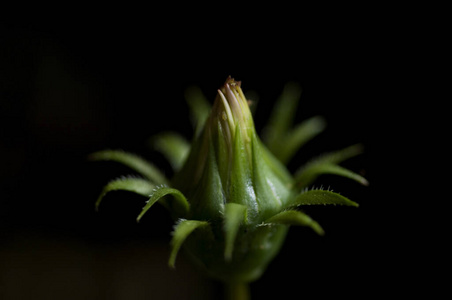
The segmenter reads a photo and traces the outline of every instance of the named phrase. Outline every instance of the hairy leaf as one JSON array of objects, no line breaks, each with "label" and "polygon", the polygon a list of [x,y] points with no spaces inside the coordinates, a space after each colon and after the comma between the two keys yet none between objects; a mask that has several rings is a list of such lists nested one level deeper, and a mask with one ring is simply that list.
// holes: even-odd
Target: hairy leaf
[{"label": "hairy leaf", "polygon": [[316,180],[319,175],[326,174],[332,174],[347,177],[356,181],[364,185],[368,185],[368,181],[363,177],[349,170],[339,166],[337,164],[362,153],[363,149],[362,145],[356,144],[340,150],[324,154],[319,157],[313,159],[304,166],[295,172],[295,183],[298,188],[302,188],[306,187]]},{"label": "hairy leaf", "polygon": [[270,116],[268,123],[263,132],[263,140],[266,145],[272,152],[280,146],[281,137],[285,136],[293,125],[293,121],[301,93],[301,89],[299,85],[295,83],[288,83],[284,88],[282,94],[277,100]]},{"label": "hairy leaf", "polygon": [[282,212],[275,215],[267,220],[266,220],[264,224],[279,224],[290,225],[307,226],[312,228],[317,234],[321,235],[325,234],[321,226],[309,216],[302,212],[294,210],[287,210]]},{"label": "hairy leaf", "polygon": [[290,202],[289,207],[294,207],[302,205],[326,205],[330,204],[335,205],[341,205],[358,207],[358,204],[339,194],[331,191],[321,190],[312,190],[306,191],[301,193],[297,196]]},{"label": "hairy leaf", "polygon": [[316,136],[324,130],[326,126],[326,123],[323,117],[318,116],[314,116],[306,120],[299,124],[293,129],[284,136],[283,136],[277,146],[273,147],[273,152],[278,159],[284,163],[287,163],[300,148],[307,142]]},{"label": "hairy leaf", "polygon": [[327,153],[325,153],[318,157],[311,160],[312,161],[307,164],[314,163],[323,163],[338,164],[346,160],[356,156],[363,153],[363,146],[360,144],[356,144],[339,150]]},{"label": "hairy leaf", "polygon": [[165,184],[168,182],[164,175],[153,165],[137,155],[119,150],[105,150],[103,151],[96,152],[88,156],[89,160],[102,161],[115,161],[127,166],[136,171],[147,178],[152,182],[156,184]]},{"label": "hairy leaf", "polygon": [[147,180],[139,178],[119,178],[108,183],[103,189],[95,204],[96,211],[97,211],[102,200],[107,193],[111,191],[115,191],[120,190],[133,192],[138,194],[144,196],[148,197],[149,195],[156,186]]},{"label": "hairy leaf", "polygon": [[207,100],[199,87],[193,86],[186,89],[185,93],[185,97],[190,109],[190,112],[193,125],[194,126],[196,135],[199,134],[211,110],[211,106]]},{"label": "hairy leaf", "polygon": [[225,205],[224,216],[224,225],[225,237],[225,250],[224,255],[226,260],[231,260],[235,241],[240,225],[244,222],[246,213],[246,206],[240,204],[232,203],[228,203]]},{"label": "hairy leaf", "polygon": [[189,210],[189,204],[187,200],[183,194],[178,190],[173,188],[169,188],[164,186],[154,189],[154,190],[146,204],[137,218],[137,222],[139,222],[146,212],[157,202],[163,199],[164,196],[169,195],[173,195],[174,202],[167,203],[168,208],[174,213],[181,215],[186,215]]},{"label": "hairy leaf", "polygon": [[342,176],[356,181],[364,185],[368,185],[368,181],[360,175],[342,167],[338,165],[327,163],[322,163],[318,163],[310,164],[299,173],[295,178],[297,187],[302,188],[309,186],[319,176],[323,174],[330,174]]},{"label": "hairy leaf", "polygon": [[174,171],[179,171],[186,159],[190,149],[190,145],[185,138],[180,135],[176,133],[171,132],[167,132],[158,135],[152,138],[151,142],[155,149],[163,153],[170,163]]},{"label": "hairy leaf", "polygon": [[171,250],[170,257],[168,262],[170,267],[174,268],[177,255],[180,248],[183,243],[190,234],[197,228],[204,227],[209,225],[209,223],[205,221],[191,220],[181,219],[178,223],[174,228],[173,235],[171,242]]}]

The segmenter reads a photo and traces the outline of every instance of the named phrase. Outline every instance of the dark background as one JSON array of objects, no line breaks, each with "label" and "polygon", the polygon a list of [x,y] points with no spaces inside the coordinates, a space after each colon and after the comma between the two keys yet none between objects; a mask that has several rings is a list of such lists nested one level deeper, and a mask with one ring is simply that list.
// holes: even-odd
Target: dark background
[{"label": "dark background", "polygon": [[[357,143],[365,145],[365,154],[346,162],[345,166],[366,176],[372,184],[371,155],[371,114],[375,110],[376,48],[369,28],[356,25],[358,20],[345,18],[327,23],[322,19],[307,25],[293,21],[274,21],[269,17],[245,26],[220,18],[169,18],[156,22],[144,17],[110,17],[105,19],[67,18],[63,15],[58,20],[9,22],[0,25],[0,237],[0,295],[5,299],[207,299],[222,292],[221,285],[204,278],[195,271],[181,254],[178,258],[175,272],[166,268],[172,224],[164,209],[157,207],[139,225],[134,221],[145,199],[123,192],[108,195],[99,213],[94,212],[94,203],[104,184],[120,175],[133,174],[130,170],[114,163],[90,163],[85,160],[88,153],[106,148],[121,149],[140,154],[171,174],[171,169],[161,155],[148,148],[147,139],[162,130],[175,130],[190,138],[192,133],[183,91],[191,85],[199,86],[211,102],[217,90],[229,74],[241,82],[245,92],[253,91],[259,96],[255,122],[257,129],[261,129],[285,83],[293,80],[302,86],[303,94],[297,114],[297,122],[320,113],[329,121],[327,131],[305,146],[289,165],[291,171],[313,156]],[[319,296],[335,294],[363,298],[361,287],[374,285],[370,277],[379,261],[374,209],[376,205],[371,188],[341,178],[324,176],[316,182],[316,186],[330,187],[360,204],[360,208],[328,207],[313,207],[306,210],[326,231],[325,237],[318,237],[307,228],[292,228],[284,247],[261,280],[250,285],[256,299],[277,291],[283,298],[306,292]]]}]

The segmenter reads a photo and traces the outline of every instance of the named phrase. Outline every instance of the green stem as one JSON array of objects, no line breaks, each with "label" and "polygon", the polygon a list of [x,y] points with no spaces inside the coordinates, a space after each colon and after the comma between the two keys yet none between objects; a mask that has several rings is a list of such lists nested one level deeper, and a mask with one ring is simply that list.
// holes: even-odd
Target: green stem
[{"label": "green stem", "polygon": [[249,300],[250,298],[250,294],[249,287],[247,283],[236,282],[226,283],[226,300]]}]

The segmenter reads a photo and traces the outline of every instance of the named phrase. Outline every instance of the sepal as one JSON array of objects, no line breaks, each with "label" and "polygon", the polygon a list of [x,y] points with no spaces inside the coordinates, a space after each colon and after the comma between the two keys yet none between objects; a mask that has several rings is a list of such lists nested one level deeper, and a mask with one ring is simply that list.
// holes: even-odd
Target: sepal
[{"label": "sepal", "polygon": [[279,145],[281,138],[287,134],[293,125],[293,122],[298,104],[301,94],[301,89],[299,85],[295,83],[287,83],[284,88],[281,95],[276,101],[267,124],[263,131],[263,140],[267,147],[273,152]]},{"label": "sepal", "polygon": [[112,181],[107,184],[103,189],[95,204],[95,209],[97,211],[101,202],[107,193],[113,191],[117,191],[119,190],[133,192],[140,195],[147,197],[152,191],[155,187],[155,185],[145,179],[139,178],[127,177],[123,177]]},{"label": "sepal", "polygon": [[232,255],[234,247],[235,240],[241,224],[246,222],[246,206],[240,204],[232,203],[228,203],[225,205],[224,218],[225,245],[225,250],[224,255],[226,260],[229,261],[232,259]]},{"label": "sepal", "polygon": [[195,136],[197,136],[201,131],[204,124],[207,119],[211,109],[211,106],[199,87],[192,86],[185,90],[185,98],[190,110],[190,115],[193,126],[195,130]]},{"label": "sepal", "polygon": [[165,186],[161,186],[153,190],[152,194],[151,194],[149,199],[146,204],[137,218],[137,222],[139,222],[146,212],[157,202],[164,200],[164,196],[168,195],[172,195],[174,201],[166,201],[162,203],[166,207],[172,212],[180,216],[187,216],[189,209],[189,203],[183,194],[177,189],[171,188]]},{"label": "sepal", "polygon": [[295,127],[282,138],[279,142],[277,147],[273,149],[273,153],[274,153],[276,157],[286,164],[303,145],[315,137],[319,134],[324,130],[326,126],[326,122],[323,117],[318,116],[314,116],[306,120],[299,124]]},{"label": "sepal", "polygon": [[175,261],[180,248],[188,236],[196,229],[202,227],[206,227],[210,224],[206,221],[180,219],[176,225],[175,224],[174,230],[172,234],[173,236],[171,242],[171,251],[168,263],[171,268],[175,268]]},{"label": "sepal", "polygon": [[178,134],[173,132],[167,132],[158,135],[152,138],[150,142],[153,147],[154,148],[162,153],[167,159],[175,172],[179,171],[186,159],[190,150],[190,145],[185,138]]},{"label": "sepal", "polygon": [[309,216],[302,212],[294,210],[286,210],[270,218],[264,222],[264,225],[269,224],[281,224],[288,225],[303,226],[307,226],[314,230],[318,235],[324,235],[324,232],[321,226]]},{"label": "sepal", "polygon": [[305,188],[315,181],[321,174],[331,174],[346,177],[367,186],[369,183],[364,177],[352,171],[337,165],[346,160],[362,153],[362,146],[358,144],[340,150],[323,155],[317,158],[313,159],[295,173],[295,185],[299,188]]},{"label": "sepal", "polygon": [[263,132],[263,141],[272,153],[283,163],[287,163],[300,148],[304,144],[320,133],[325,129],[326,123],[322,117],[318,116],[313,117],[293,127],[293,122],[298,104],[301,94],[301,89],[298,84],[292,83],[288,83],[284,88],[282,93],[276,102],[268,123]]},{"label": "sepal", "polygon": [[305,191],[296,196],[293,200],[288,203],[290,203],[288,207],[295,207],[305,205],[339,205],[359,207],[358,203],[354,202],[343,196],[337,193],[331,191],[323,190],[318,190],[313,190]]},{"label": "sepal", "polygon": [[152,182],[156,184],[167,184],[168,181],[164,175],[155,166],[144,159],[134,154],[120,150],[104,150],[93,153],[88,156],[88,159],[95,161],[113,161],[118,162],[134,170],[150,180]]}]

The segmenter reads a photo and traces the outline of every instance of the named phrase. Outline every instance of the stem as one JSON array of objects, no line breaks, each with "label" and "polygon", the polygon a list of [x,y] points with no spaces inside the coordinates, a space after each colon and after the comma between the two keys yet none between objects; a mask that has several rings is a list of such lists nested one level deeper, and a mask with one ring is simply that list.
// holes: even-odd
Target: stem
[{"label": "stem", "polygon": [[226,300],[249,300],[250,298],[250,294],[249,287],[247,283],[235,282],[231,282],[226,284]]}]

